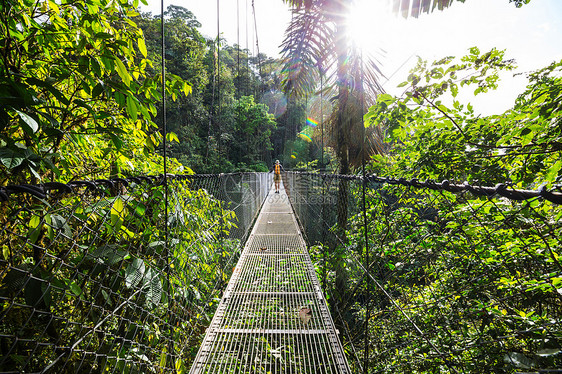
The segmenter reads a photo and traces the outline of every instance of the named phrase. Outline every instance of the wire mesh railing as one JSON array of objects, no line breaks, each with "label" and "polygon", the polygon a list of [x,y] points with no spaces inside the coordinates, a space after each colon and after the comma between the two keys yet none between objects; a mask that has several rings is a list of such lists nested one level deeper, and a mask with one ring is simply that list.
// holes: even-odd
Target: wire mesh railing
[{"label": "wire mesh railing", "polygon": [[221,292],[227,283],[244,241],[271,184],[271,176],[265,173],[239,173],[239,174],[168,176],[166,184],[163,176],[31,185],[0,187],[0,303],[0,372],[100,373],[105,372],[134,373],[173,373],[187,370],[196,353]]},{"label": "wire mesh railing", "polygon": [[[283,175],[284,184],[309,244],[337,326],[343,332],[344,344],[354,372],[376,373],[397,372],[436,372],[471,373],[539,371],[549,372],[562,369],[562,272],[560,239],[562,227],[562,195],[559,189],[528,191],[516,190],[504,185],[488,187],[396,179],[290,172]],[[367,218],[365,227],[363,216],[362,186],[364,180],[366,189],[365,210]],[[365,246],[365,228],[369,242]]]},{"label": "wire mesh railing", "polygon": [[[520,191],[504,186],[488,187],[350,176],[290,172],[283,175],[283,183],[310,247],[330,307],[354,372],[508,372],[556,370],[562,367],[562,266],[559,259],[562,209],[560,190]],[[185,372],[194,358],[219,297],[228,280],[250,229],[271,184],[271,173],[242,173],[218,175],[168,176],[168,208],[163,177],[151,177],[0,187],[0,282],[0,372],[96,373],[101,372]],[[362,195],[363,182],[366,188],[364,225]]]}]

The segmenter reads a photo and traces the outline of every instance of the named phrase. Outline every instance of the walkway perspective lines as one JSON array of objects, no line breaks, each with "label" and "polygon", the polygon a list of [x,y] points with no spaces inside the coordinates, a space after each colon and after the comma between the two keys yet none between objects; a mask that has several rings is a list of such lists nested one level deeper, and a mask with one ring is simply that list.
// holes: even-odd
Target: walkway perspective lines
[{"label": "walkway perspective lines", "polygon": [[282,188],[279,194],[271,190],[264,204],[209,328],[190,372],[195,373],[351,373],[324,298],[312,263],[286,193]]}]

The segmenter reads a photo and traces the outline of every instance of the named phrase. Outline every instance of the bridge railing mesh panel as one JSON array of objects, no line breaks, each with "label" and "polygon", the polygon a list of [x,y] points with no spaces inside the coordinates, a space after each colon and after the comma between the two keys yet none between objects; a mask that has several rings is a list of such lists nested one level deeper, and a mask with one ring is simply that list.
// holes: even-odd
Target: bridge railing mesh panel
[{"label": "bridge railing mesh panel", "polygon": [[365,222],[362,209],[362,178],[354,176],[325,175],[295,172],[284,175],[285,186],[311,248],[311,256],[318,265],[337,328],[344,333],[344,344],[353,370],[358,371],[367,364],[369,372],[546,372],[562,368],[562,274],[561,254],[562,206],[553,203],[560,200],[560,192],[519,191],[503,186],[490,187],[372,178],[366,179],[366,208],[368,247],[365,246]]},{"label": "bridge railing mesh panel", "polygon": [[0,187],[0,217],[0,372],[103,373],[171,373],[190,366],[216,304],[215,299],[226,286],[252,223],[267,193],[270,174],[228,174],[203,176],[168,176],[168,208],[165,204],[165,187],[163,177],[116,179],[33,186]]}]

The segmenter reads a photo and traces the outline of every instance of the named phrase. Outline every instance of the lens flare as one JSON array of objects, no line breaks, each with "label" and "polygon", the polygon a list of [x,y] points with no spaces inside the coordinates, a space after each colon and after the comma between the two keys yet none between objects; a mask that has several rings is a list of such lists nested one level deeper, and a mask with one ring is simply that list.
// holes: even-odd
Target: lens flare
[{"label": "lens flare", "polygon": [[306,134],[301,132],[297,136],[302,139],[306,141],[307,142],[311,143],[312,141],[311,137],[310,136]]},{"label": "lens flare", "polygon": [[318,124],[318,122],[313,119],[314,118],[308,117],[306,121],[307,125],[314,127],[316,127]]},{"label": "lens flare", "polygon": [[286,111],[287,107],[287,100],[284,94],[277,90],[273,90],[264,94],[262,100],[261,98],[261,103],[267,105],[269,109],[269,113],[273,114],[277,118],[281,116]]}]

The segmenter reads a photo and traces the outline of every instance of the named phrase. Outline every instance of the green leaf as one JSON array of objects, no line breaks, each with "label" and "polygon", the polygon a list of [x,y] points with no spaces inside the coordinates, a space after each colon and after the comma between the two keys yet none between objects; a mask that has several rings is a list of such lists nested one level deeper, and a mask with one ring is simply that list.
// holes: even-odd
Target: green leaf
[{"label": "green leaf", "polygon": [[31,243],[35,243],[39,237],[41,230],[40,226],[41,220],[40,216],[35,215],[29,220],[29,224],[28,239],[29,239]]},{"label": "green leaf", "polygon": [[153,307],[158,306],[161,300],[162,294],[162,287],[158,273],[151,269],[149,269],[146,273],[145,277],[147,281],[148,289],[146,293],[146,303],[148,307]]},{"label": "green leaf", "polygon": [[147,49],[144,38],[139,38],[138,41],[138,46],[140,51],[146,59],[147,55]]},{"label": "green leaf", "polygon": [[124,95],[120,92],[115,92],[115,100],[120,107],[122,108],[126,106],[126,100],[125,95]]},{"label": "green leaf", "polygon": [[65,134],[60,130],[57,128],[61,125],[60,124],[56,119],[47,113],[43,112],[38,112],[38,114],[42,116],[49,121],[50,125],[54,127],[47,127],[43,128],[43,130],[47,135],[52,136],[57,136]]},{"label": "green leaf", "polygon": [[147,109],[144,105],[139,105],[139,108],[138,108],[143,116],[146,120],[151,120],[152,117],[150,115]]},{"label": "green leaf", "polygon": [[[124,143],[123,142],[120,137],[114,134],[110,134],[110,136],[111,140],[114,145],[116,150],[119,151],[122,149]],[[109,148],[107,149],[111,150],[111,148]]]},{"label": "green leaf", "polygon": [[82,289],[73,281],[68,284],[69,288],[76,296],[80,296],[82,293]]},{"label": "green leaf", "polygon": [[121,226],[122,225],[125,211],[123,201],[121,198],[116,198],[113,203],[112,205],[111,212],[111,225],[113,228],[114,232],[117,232]]},{"label": "green leaf", "polygon": [[100,82],[93,88],[92,93],[92,97],[95,98],[101,94],[103,91],[104,93],[104,87],[103,82]]},{"label": "green leaf", "polygon": [[393,96],[389,94],[382,94],[378,96],[377,101],[379,102],[383,102],[388,105],[393,103],[395,100]]},{"label": "green leaf", "polygon": [[92,69],[96,76],[98,76],[98,77],[102,75],[101,71],[101,67],[99,63],[96,58],[92,57],[90,61],[90,65]]},{"label": "green leaf", "polygon": [[168,132],[167,135],[167,141],[170,142],[174,141],[178,143],[180,143],[179,139],[175,133],[173,132]]},{"label": "green leaf", "polygon": [[113,38],[113,35],[110,34],[105,32],[99,32],[95,34],[95,38],[100,39],[109,39]]},{"label": "green leaf", "polygon": [[521,145],[526,146],[524,145],[528,145],[531,142],[534,137],[535,133],[532,129],[528,128],[524,128],[521,132]]},{"label": "green leaf", "polygon": [[166,367],[167,357],[167,347],[164,347],[164,348],[161,353],[159,365],[161,368],[165,368]]},{"label": "green leaf", "polygon": [[51,226],[55,229],[62,231],[66,237],[71,238],[72,238],[72,231],[65,218],[57,214],[51,214],[50,216],[51,222]]},{"label": "green leaf", "polygon": [[29,115],[18,110],[14,109],[15,111],[19,116],[21,120],[20,123],[21,123],[24,130],[29,135],[31,135],[38,131],[39,127],[39,126],[35,119],[30,116]]},{"label": "green leaf", "polygon": [[559,160],[555,163],[549,168],[546,174],[545,178],[547,182],[554,182],[559,172],[562,167],[562,160]]},{"label": "green leaf", "polygon": [[60,9],[56,2],[52,1],[48,1],[48,2],[50,9],[54,11],[55,13],[60,14]]},{"label": "green leaf", "polygon": [[562,351],[560,348],[545,348],[545,349],[538,350],[536,354],[539,356],[546,357],[557,355],[559,355]]},{"label": "green leaf", "polygon": [[6,147],[2,147],[4,148],[0,148],[0,161],[6,168],[11,169],[15,168],[21,165],[25,159],[24,153],[19,150]]},{"label": "green leaf", "polygon": [[185,82],[183,84],[183,91],[186,96],[190,94],[192,91],[192,87],[188,84]]},{"label": "green leaf", "polygon": [[141,259],[135,258],[129,266],[125,269],[125,283],[127,288],[132,288],[138,285],[143,278],[145,273],[145,262]]},{"label": "green leaf", "polygon": [[78,106],[83,108],[87,110],[88,112],[94,116],[95,116],[95,112],[91,106],[87,103],[84,101],[80,99],[75,99],[73,102],[73,103],[78,105]]},{"label": "green leaf", "polygon": [[183,362],[181,358],[177,358],[175,362],[175,368],[177,373],[180,374],[184,374],[185,372],[185,368],[183,364]]},{"label": "green leaf", "polygon": [[120,261],[130,258],[128,251],[119,250],[116,245],[104,245],[95,249],[95,250],[88,254],[88,256],[98,260],[102,260],[106,264],[111,266]]},{"label": "green leaf", "polygon": [[148,248],[149,248],[153,251],[157,252],[158,253],[162,252],[163,248],[164,248],[166,243],[163,241],[156,241],[149,243]]},{"label": "green leaf", "polygon": [[68,105],[70,102],[61,91],[56,88],[50,83],[48,81],[53,78],[47,78],[47,81],[38,79],[36,78],[27,78],[27,83],[31,85],[35,85],[36,86],[41,87],[47,90],[52,94],[60,101],[65,105]]},{"label": "green leaf", "polygon": [[115,62],[115,66],[118,74],[121,78],[125,84],[126,86],[130,86],[131,81],[132,79],[126,67],[123,63],[119,58],[115,58],[114,60]]},{"label": "green leaf", "polygon": [[134,121],[137,121],[138,116],[137,115],[137,106],[133,97],[131,96],[127,96],[126,102],[127,104],[127,111],[128,113]]},{"label": "green leaf", "polygon": [[110,305],[113,305],[113,303],[109,295],[106,291],[102,289],[101,291],[102,295],[103,296],[105,301]]},{"label": "green leaf", "polygon": [[448,113],[450,111],[449,108],[448,108],[445,106],[441,104],[437,106],[439,109],[445,113]]}]

